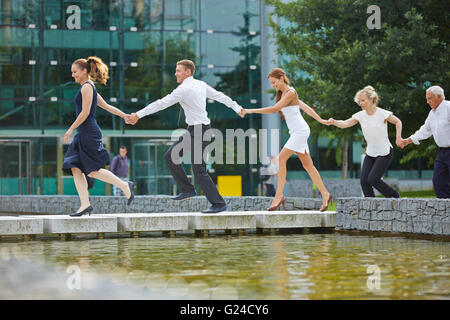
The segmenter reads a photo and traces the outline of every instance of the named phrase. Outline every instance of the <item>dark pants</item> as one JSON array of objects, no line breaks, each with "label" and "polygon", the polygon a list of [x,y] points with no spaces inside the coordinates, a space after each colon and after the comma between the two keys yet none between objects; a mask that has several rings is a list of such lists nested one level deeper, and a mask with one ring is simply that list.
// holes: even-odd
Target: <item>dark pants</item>
[{"label": "dark pants", "polygon": [[450,148],[439,148],[438,155],[434,163],[433,184],[437,199],[438,198],[443,198],[450,199]]},{"label": "dark pants", "polygon": [[[188,148],[191,152],[191,161],[195,180],[203,191],[206,197],[213,207],[223,207],[226,203],[219,193],[215,185],[207,172],[205,163],[203,157],[203,152],[206,146],[209,145],[210,141],[203,141],[203,135],[205,131],[211,128],[210,125],[197,125],[193,126],[188,126],[186,133],[168,149],[164,156],[170,171],[175,180],[177,185],[182,192],[192,192],[196,190],[190,182],[185,172],[181,163],[181,159]],[[182,147],[181,142],[184,147]]]},{"label": "dark pants", "polygon": [[271,196],[269,197],[275,196],[276,192],[273,184],[264,184],[266,188],[265,195],[266,196]]},{"label": "dark pants", "polygon": [[375,197],[373,187],[377,189],[383,195],[388,198],[399,198],[399,193],[392,188],[383,181],[382,177],[387,170],[392,160],[393,154],[393,149],[391,148],[389,155],[383,156],[373,157],[366,155],[363,164],[361,171],[360,183],[365,197]]}]

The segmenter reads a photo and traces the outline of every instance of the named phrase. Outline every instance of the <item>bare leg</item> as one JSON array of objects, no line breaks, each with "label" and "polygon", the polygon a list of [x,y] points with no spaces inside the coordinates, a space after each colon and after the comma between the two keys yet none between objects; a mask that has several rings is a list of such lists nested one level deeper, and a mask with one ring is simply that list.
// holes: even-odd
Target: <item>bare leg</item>
[{"label": "bare leg", "polygon": [[316,168],[315,167],[311,158],[309,154],[306,152],[303,154],[298,152],[295,154],[297,154],[301,162],[303,167],[319,190],[322,196],[322,202],[323,206],[326,206],[330,194],[324,185],[320,175]]},{"label": "bare leg", "polygon": [[278,204],[282,198],[283,197],[283,193],[286,180],[287,169],[286,168],[286,163],[289,158],[294,152],[294,151],[284,148],[283,148],[278,156],[278,161],[277,184],[277,188],[275,196],[272,202],[271,206],[274,206]]},{"label": "bare leg", "polygon": [[131,194],[131,192],[129,186],[127,182],[123,181],[112,173],[111,171],[104,169],[100,169],[97,171],[90,172],[88,176],[105,182],[114,185],[122,190],[126,198],[130,198]]},{"label": "bare leg", "polygon": [[90,206],[89,197],[88,186],[85,175],[84,175],[80,169],[76,168],[71,168],[72,173],[74,180],[75,185],[79,196],[81,205],[77,212],[78,213]]}]

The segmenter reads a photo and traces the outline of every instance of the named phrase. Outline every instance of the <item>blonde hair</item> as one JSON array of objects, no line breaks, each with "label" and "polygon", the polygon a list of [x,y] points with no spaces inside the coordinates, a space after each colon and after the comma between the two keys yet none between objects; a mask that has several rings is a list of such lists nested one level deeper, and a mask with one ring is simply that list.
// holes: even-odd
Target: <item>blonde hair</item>
[{"label": "blonde hair", "polygon": [[370,86],[367,86],[357,92],[354,98],[354,100],[358,105],[359,103],[359,96],[363,94],[365,94],[368,99],[372,100],[376,107],[377,106],[379,101],[379,97],[377,93],[373,87],[369,85]]},{"label": "blonde hair", "polygon": [[91,56],[86,59],[81,58],[74,61],[73,63],[80,67],[82,70],[86,69],[88,73],[90,79],[101,84],[105,85],[109,77],[109,70],[107,65],[103,62],[101,58],[95,56]]},{"label": "blonde hair", "polygon": [[183,65],[185,68],[190,70],[191,71],[191,75],[194,75],[195,71],[195,65],[193,61],[186,59],[184,59],[177,62],[177,65]]}]

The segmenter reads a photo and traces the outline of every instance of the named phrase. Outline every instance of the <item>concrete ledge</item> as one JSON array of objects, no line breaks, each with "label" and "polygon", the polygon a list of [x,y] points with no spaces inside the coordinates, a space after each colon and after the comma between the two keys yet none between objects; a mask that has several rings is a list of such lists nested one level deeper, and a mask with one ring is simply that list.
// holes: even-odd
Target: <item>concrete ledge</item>
[{"label": "concrete ledge", "polygon": [[294,211],[296,212],[288,211],[279,211],[275,213],[270,212],[258,214],[256,216],[256,228],[287,228],[320,227],[335,227],[336,223],[335,213],[323,213],[319,211]]},{"label": "concrete ledge", "polygon": [[189,229],[194,230],[214,230],[245,229],[251,229],[255,228],[256,223],[255,212],[221,212],[216,214],[210,214],[194,213],[189,215]]},{"label": "concrete ledge", "polygon": [[147,214],[143,213],[141,214],[132,213],[130,214],[111,214],[97,215],[104,217],[117,217],[117,227],[119,232],[128,232],[151,231],[175,231],[188,230],[188,214],[176,213],[154,214]]},{"label": "concrete ledge", "polygon": [[[273,229],[280,228],[296,228],[335,227],[335,212],[322,213],[318,211],[279,211],[275,212],[259,211],[244,211],[232,212],[226,211],[215,214],[204,214],[199,212],[189,213],[166,213],[150,214],[146,213],[116,214],[101,214],[78,217],[71,217],[67,215],[44,215],[36,216],[0,217],[0,235],[53,234],[65,235],[70,234],[97,233],[100,238],[105,233],[131,232],[138,237],[138,232],[165,231],[182,231],[193,230],[197,231],[220,230],[237,230],[265,228]],[[34,228],[30,228],[30,223]]]},{"label": "concrete ledge", "polygon": [[43,224],[43,220],[35,217],[24,218],[18,219],[15,217],[4,216],[0,218],[0,235],[24,235],[43,234],[44,230]]},{"label": "concrete ledge", "polygon": [[71,233],[95,233],[118,232],[117,225],[117,218],[112,216],[111,217],[99,216],[85,216],[80,217],[60,216],[54,215],[46,215],[38,217],[42,219],[44,223],[44,233],[58,234]]}]

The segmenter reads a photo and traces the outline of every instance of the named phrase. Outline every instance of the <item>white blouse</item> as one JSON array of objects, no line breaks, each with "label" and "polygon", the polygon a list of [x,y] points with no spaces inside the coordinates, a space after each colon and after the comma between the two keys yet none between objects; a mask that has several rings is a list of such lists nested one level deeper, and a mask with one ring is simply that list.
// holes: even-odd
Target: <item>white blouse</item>
[{"label": "white blouse", "polygon": [[367,144],[366,154],[371,157],[384,156],[388,155],[390,152],[390,148],[394,148],[393,147],[388,138],[387,121],[386,119],[393,113],[389,111],[377,107],[374,114],[370,115],[364,110],[363,110],[351,116],[355,119],[360,123],[363,134]]}]

